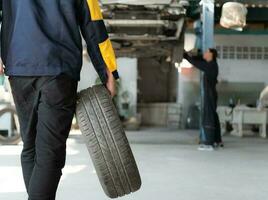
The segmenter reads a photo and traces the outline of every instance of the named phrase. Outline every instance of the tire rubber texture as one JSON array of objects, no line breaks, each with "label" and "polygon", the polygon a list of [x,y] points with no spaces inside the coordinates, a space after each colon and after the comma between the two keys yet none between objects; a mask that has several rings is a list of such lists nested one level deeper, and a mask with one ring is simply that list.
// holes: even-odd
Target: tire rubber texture
[{"label": "tire rubber texture", "polygon": [[76,112],[78,123],[83,135],[102,187],[107,196],[111,198],[117,198],[138,190],[141,186],[141,180],[139,172],[131,149],[118,114],[108,90],[102,85],[98,85],[87,89],[79,93],[78,98],[78,102]]},{"label": "tire rubber texture", "polygon": [[[21,140],[21,136],[19,133],[11,137],[8,137],[8,138],[1,135],[0,136],[0,144],[3,145],[17,145]],[[3,115],[7,113],[16,114],[16,110],[15,107],[12,106],[8,106],[0,110],[0,118]]]}]

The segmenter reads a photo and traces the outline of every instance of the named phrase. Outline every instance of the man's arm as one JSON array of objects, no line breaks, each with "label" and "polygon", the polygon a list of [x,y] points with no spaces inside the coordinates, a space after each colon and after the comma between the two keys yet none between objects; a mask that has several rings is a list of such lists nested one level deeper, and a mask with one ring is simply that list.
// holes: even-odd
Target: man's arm
[{"label": "man's arm", "polygon": [[197,58],[197,57],[190,56],[187,52],[184,52],[184,53],[183,57],[187,60],[194,66],[200,70],[204,72],[207,72],[208,71],[207,62],[205,60]]},{"label": "man's arm", "polygon": [[81,26],[81,31],[87,45],[89,55],[95,68],[101,79],[103,83],[108,83],[107,88],[113,76],[114,79],[118,79],[119,77],[117,70],[117,65],[114,51],[106,29],[101,11],[98,0],[81,0],[81,6],[79,11]]}]

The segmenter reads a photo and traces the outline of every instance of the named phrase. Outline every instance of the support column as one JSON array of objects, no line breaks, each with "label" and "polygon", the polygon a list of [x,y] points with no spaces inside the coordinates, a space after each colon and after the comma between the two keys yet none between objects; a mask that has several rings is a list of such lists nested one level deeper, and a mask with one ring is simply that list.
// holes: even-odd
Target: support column
[{"label": "support column", "polygon": [[[202,50],[203,52],[207,51],[208,48],[212,48],[214,45],[214,11],[215,9],[214,0],[203,0],[201,1],[202,11],[201,19],[202,23]],[[203,143],[207,141],[207,135],[203,126],[203,122],[204,104],[204,74],[202,71],[200,76],[201,94],[201,98],[200,127],[200,139]]]}]

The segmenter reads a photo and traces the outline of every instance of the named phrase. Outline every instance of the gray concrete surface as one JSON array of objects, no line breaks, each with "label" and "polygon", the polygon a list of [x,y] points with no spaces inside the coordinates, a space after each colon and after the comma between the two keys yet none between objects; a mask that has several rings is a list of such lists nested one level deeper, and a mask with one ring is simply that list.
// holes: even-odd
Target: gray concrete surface
[{"label": "gray concrete surface", "polygon": [[[268,140],[257,138],[236,138],[228,136],[224,138],[226,143],[226,149],[213,152],[203,152],[197,151],[197,132],[193,131],[171,131],[164,129],[145,129],[138,132],[129,132],[128,135],[139,166],[143,182],[142,189],[138,192],[120,199],[125,200],[232,200],[264,200],[268,199]],[[58,193],[57,200],[84,200],[88,199],[97,200],[108,200],[101,188],[96,175],[85,146],[80,136],[73,133],[68,141],[68,155],[63,177],[60,184]],[[0,146],[0,200],[25,200],[27,199],[24,189],[19,160],[19,154],[21,150],[21,145],[17,146]]]}]

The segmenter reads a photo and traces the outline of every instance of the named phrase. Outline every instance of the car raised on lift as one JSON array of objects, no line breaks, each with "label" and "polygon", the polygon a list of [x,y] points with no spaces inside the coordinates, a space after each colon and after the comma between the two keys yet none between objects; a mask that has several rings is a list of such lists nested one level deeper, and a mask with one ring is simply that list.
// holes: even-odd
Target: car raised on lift
[{"label": "car raised on lift", "polygon": [[177,0],[142,0],[144,1],[136,0],[102,0],[101,2],[104,19],[109,33],[118,57],[133,57],[137,58],[142,57],[163,56],[168,58],[173,62],[179,62],[182,57],[184,38],[184,26],[186,10],[184,7],[187,1]]}]

